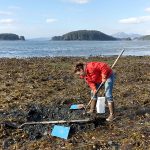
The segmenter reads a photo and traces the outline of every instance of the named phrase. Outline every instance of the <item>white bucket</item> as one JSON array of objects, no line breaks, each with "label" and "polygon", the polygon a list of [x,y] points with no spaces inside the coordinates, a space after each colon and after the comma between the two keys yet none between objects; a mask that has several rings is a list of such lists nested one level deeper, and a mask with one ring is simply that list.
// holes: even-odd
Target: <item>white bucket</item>
[{"label": "white bucket", "polygon": [[96,110],[97,108],[97,113],[105,113],[105,97],[98,97],[97,99]]}]

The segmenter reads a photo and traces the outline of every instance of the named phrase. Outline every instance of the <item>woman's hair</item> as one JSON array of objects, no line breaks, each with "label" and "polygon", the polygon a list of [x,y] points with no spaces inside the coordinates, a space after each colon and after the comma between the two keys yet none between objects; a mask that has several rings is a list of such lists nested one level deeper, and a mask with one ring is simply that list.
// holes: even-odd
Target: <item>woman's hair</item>
[{"label": "woman's hair", "polygon": [[82,69],[83,71],[84,67],[84,64],[86,63],[82,62],[78,62],[78,64],[77,62],[74,69],[74,73],[75,73],[81,70]]}]

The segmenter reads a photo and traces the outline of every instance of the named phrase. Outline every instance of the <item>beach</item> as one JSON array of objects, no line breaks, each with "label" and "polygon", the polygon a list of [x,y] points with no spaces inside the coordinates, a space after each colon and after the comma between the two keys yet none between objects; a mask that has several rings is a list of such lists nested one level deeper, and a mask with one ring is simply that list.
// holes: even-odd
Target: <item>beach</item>
[{"label": "beach", "polygon": [[[86,62],[93,61],[102,61],[107,63],[111,66],[117,57],[116,55],[111,57],[90,57],[86,58],[82,57],[40,57],[20,59],[14,58],[0,58],[0,120],[1,124],[0,133],[0,141],[1,149],[9,149],[24,150],[28,149],[32,150],[39,149],[43,150],[50,149],[112,149],[116,147],[124,149],[149,149],[149,136],[150,98],[150,56],[122,56],[117,63],[113,70],[116,74],[116,79],[113,93],[115,104],[117,117],[115,121],[110,123],[103,120],[109,114],[106,106],[106,114],[99,114],[88,116],[87,114],[83,115],[82,110],[78,110],[75,112],[70,112],[69,107],[72,104],[77,104],[81,103],[86,104],[90,101],[90,88],[86,85],[85,81],[78,78],[73,72],[73,67],[77,61],[82,61]],[[27,125],[20,129],[16,129],[9,125],[10,121],[19,125],[28,121],[42,121],[52,119],[52,120],[73,119],[84,119],[88,117],[92,118],[93,116],[100,118],[99,123],[92,121],[94,122],[85,125],[75,124],[77,125],[72,124],[74,131],[71,132],[68,140],[61,139],[56,137],[52,137],[50,133],[53,125]],[[103,92],[103,88],[99,93],[100,97]]]}]

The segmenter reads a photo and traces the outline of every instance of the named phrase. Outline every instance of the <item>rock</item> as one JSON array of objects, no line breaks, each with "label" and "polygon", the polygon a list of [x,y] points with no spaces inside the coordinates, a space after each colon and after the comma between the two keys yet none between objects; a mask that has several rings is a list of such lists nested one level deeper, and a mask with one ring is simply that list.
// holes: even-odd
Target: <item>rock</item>
[{"label": "rock", "polygon": [[25,41],[25,37],[24,36],[20,36],[20,40],[21,40]]}]

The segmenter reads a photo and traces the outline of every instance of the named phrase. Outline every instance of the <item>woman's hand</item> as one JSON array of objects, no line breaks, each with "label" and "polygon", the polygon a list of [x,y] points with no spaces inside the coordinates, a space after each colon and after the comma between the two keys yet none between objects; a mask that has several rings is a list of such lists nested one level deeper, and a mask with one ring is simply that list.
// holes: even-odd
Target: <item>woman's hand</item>
[{"label": "woman's hand", "polygon": [[105,83],[106,82],[106,78],[102,78],[102,83]]},{"label": "woman's hand", "polygon": [[96,94],[97,90],[95,88],[93,91],[94,96]]},{"label": "woman's hand", "polygon": [[106,80],[106,75],[102,74],[102,83],[105,83],[107,79]]}]

